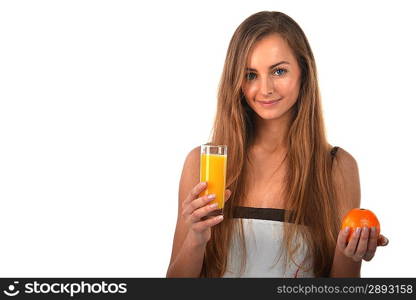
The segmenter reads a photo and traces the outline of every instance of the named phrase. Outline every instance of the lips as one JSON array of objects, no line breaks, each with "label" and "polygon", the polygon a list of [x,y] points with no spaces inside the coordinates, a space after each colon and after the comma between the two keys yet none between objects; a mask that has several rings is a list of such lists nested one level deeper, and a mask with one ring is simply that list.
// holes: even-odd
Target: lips
[{"label": "lips", "polygon": [[279,101],[283,98],[279,98],[281,99],[277,99],[268,101],[264,101],[256,100],[259,102],[263,104],[271,104]]}]

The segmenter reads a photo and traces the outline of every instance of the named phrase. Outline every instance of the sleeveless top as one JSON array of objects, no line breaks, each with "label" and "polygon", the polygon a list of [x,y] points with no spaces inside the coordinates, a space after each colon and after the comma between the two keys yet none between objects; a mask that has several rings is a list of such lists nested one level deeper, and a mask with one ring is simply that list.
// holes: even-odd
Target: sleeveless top
[{"label": "sleeveless top", "polygon": [[[223,277],[314,277],[313,269],[312,258],[306,256],[307,249],[306,244],[299,239],[294,239],[293,243],[298,243],[299,247],[293,258],[295,262],[290,261],[285,266],[285,253],[282,242],[283,234],[284,214],[289,212],[282,209],[235,206],[233,214],[233,222],[237,222],[241,220],[243,226],[243,230],[246,247],[246,261],[245,268],[241,266],[243,253],[240,247],[240,243],[237,239],[238,236],[235,231],[232,235],[228,256],[227,267]],[[333,159],[339,147],[332,147],[331,154]]]}]

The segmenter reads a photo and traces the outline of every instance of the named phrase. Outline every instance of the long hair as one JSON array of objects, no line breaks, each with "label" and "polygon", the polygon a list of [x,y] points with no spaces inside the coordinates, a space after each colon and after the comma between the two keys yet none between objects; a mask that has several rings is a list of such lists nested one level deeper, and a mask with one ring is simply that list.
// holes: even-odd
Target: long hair
[{"label": "long hair", "polygon": [[[246,194],[245,182],[247,177],[248,149],[252,144],[255,131],[254,120],[255,113],[246,103],[242,88],[249,51],[255,43],[268,34],[277,33],[288,43],[296,58],[301,70],[301,82],[298,98],[292,109],[292,119],[288,133],[287,173],[285,175],[285,209],[291,212],[292,227],[285,221],[284,228],[283,244],[287,252],[286,262],[291,261],[300,245],[292,242],[298,237],[302,237],[307,246],[307,256],[313,259],[311,267],[316,278],[329,276],[335,249],[339,225],[337,202],[331,175],[332,163],[329,144],[326,139],[315,60],[306,36],[298,24],[284,13],[271,11],[261,11],[250,16],[240,24],[232,36],[227,52],[217,96],[217,111],[210,139],[211,143],[228,145],[227,172],[226,185],[233,193],[224,208],[224,220],[212,228],[211,239],[207,244],[200,277],[222,277],[227,267],[227,256],[232,233],[235,229],[242,243],[243,257],[242,265],[245,264],[246,252],[241,220],[236,223],[232,222],[233,209]],[[286,213],[285,220],[289,220]]]}]

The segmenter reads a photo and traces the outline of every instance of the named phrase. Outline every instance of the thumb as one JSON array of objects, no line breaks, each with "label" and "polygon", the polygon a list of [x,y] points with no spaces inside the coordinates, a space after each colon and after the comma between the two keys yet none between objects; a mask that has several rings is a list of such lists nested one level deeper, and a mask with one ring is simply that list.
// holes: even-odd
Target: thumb
[{"label": "thumb", "polygon": [[380,234],[380,236],[378,238],[377,242],[377,246],[387,246],[389,242],[389,240],[384,236]]}]

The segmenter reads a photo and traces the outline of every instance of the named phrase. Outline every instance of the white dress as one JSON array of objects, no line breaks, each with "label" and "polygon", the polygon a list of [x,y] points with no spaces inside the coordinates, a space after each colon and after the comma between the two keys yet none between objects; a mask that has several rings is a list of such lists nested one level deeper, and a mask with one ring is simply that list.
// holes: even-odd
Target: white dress
[{"label": "white dress", "polygon": [[[233,236],[228,255],[228,263],[226,271],[223,277],[315,277],[311,267],[309,271],[303,271],[312,265],[312,258],[306,256],[306,245],[303,241],[295,256],[296,264],[292,262],[285,267],[283,262],[284,260],[284,250],[282,246],[283,226],[283,216],[285,211],[281,209],[245,207],[238,206],[233,221],[242,220],[247,253],[246,268],[240,272],[240,262],[242,258],[242,250],[235,234]],[[339,147],[335,146],[329,151],[333,160]],[[300,269],[297,265],[306,266]]]},{"label": "white dress", "polygon": [[[246,268],[240,272],[240,266],[243,253],[236,234],[233,235],[228,255],[227,269],[223,277],[314,277],[312,267],[309,271],[305,271],[301,268],[291,261],[285,268],[284,259],[284,250],[282,245],[283,227],[283,216],[284,210],[277,209],[263,208],[239,207],[239,215],[233,217],[233,222],[238,222],[240,218],[243,223],[247,257],[246,264]],[[306,257],[306,248],[305,243],[301,243],[299,248],[294,258],[297,264],[308,267],[312,265],[311,259]]]}]

